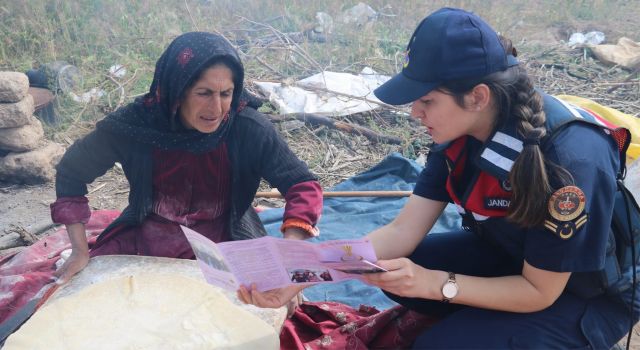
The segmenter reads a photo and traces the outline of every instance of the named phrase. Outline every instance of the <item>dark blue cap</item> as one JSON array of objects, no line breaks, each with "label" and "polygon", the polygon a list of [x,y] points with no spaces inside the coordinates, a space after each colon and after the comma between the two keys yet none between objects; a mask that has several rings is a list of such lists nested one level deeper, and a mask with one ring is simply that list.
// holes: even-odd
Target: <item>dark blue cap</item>
[{"label": "dark blue cap", "polygon": [[383,102],[393,105],[398,105],[412,102],[425,95],[446,81],[482,77],[492,73],[505,70],[509,67],[518,64],[516,58],[506,54],[497,34],[488,24],[475,14],[460,9],[442,8],[423,19],[413,34],[408,44],[402,71],[373,92]]}]

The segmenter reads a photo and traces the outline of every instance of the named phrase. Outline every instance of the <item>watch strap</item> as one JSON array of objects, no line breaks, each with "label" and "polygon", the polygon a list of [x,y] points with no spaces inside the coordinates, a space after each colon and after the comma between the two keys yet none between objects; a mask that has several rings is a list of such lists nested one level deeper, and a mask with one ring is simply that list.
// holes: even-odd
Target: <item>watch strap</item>
[{"label": "watch strap", "polygon": [[[448,274],[449,275],[447,281],[443,284],[442,291],[443,298],[442,301],[444,303],[449,303],[454,296],[450,298],[446,297],[444,293],[444,288],[449,284],[454,284],[457,291],[457,284],[455,273],[449,271]],[[457,292],[456,291],[456,294],[457,296]]]}]

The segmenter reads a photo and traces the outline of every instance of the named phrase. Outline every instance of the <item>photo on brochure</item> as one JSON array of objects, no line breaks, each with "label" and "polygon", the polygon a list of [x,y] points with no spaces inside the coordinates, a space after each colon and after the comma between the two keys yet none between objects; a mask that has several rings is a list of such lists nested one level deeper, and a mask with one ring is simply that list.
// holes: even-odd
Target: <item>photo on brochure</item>
[{"label": "photo on brochure", "polygon": [[291,282],[296,283],[309,283],[322,282],[333,281],[333,278],[330,273],[327,269],[314,269],[296,268],[288,269],[287,271],[290,277]]}]

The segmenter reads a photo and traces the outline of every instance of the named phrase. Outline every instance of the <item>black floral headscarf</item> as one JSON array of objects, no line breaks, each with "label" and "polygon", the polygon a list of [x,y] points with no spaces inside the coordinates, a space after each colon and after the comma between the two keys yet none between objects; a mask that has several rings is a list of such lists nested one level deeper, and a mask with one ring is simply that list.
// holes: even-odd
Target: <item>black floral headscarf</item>
[{"label": "black floral headscarf", "polygon": [[[244,69],[235,49],[222,37],[211,33],[201,32],[190,32],[179,36],[168,47],[157,62],[153,81],[147,94],[108,115],[97,124],[97,128],[128,137],[164,150],[183,149],[195,153],[202,153],[214,149],[227,134],[241,105],[241,96],[243,89]],[[177,114],[178,106],[186,88],[192,85],[205,68],[216,62],[222,62],[233,71],[234,88],[229,116],[224,120],[216,131],[211,133],[202,133],[196,130],[190,130],[183,127]]]}]

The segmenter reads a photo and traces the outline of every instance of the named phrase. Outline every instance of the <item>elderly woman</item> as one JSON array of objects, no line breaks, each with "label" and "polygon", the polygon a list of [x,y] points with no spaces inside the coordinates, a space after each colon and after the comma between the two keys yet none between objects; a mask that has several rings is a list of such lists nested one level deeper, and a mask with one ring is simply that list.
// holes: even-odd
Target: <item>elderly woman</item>
[{"label": "elderly woman", "polygon": [[[126,254],[194,259],[194,254],[179,225],[190,227],[216,242],[254,238],[266,234],[251,204],[262,177],[284,194],[287,202],[281,228],[285,238],[301,239],[318,234],[315,228],[322,206],[321,187],[304,163],[297,158],[265,117],[248,105],[243,90],[244,69],[236,51],[225,39],[211,33],[194,32],[181,35],[172,42],[157,62],[153,81],[147,94],[107,116],[96,125],[96,129],[70,147],[57,167],[56,187],[57,201],[50,206],[54,223],[65,224],[72,244],[72,254],[56,274],[63,283],[84,267],[91,255]],[[129,205],[115,221],[103,231],[89,253],[84,226],[90,216],[86,186],[109,169],[117,162],[121,164],[130,186]]]}]

